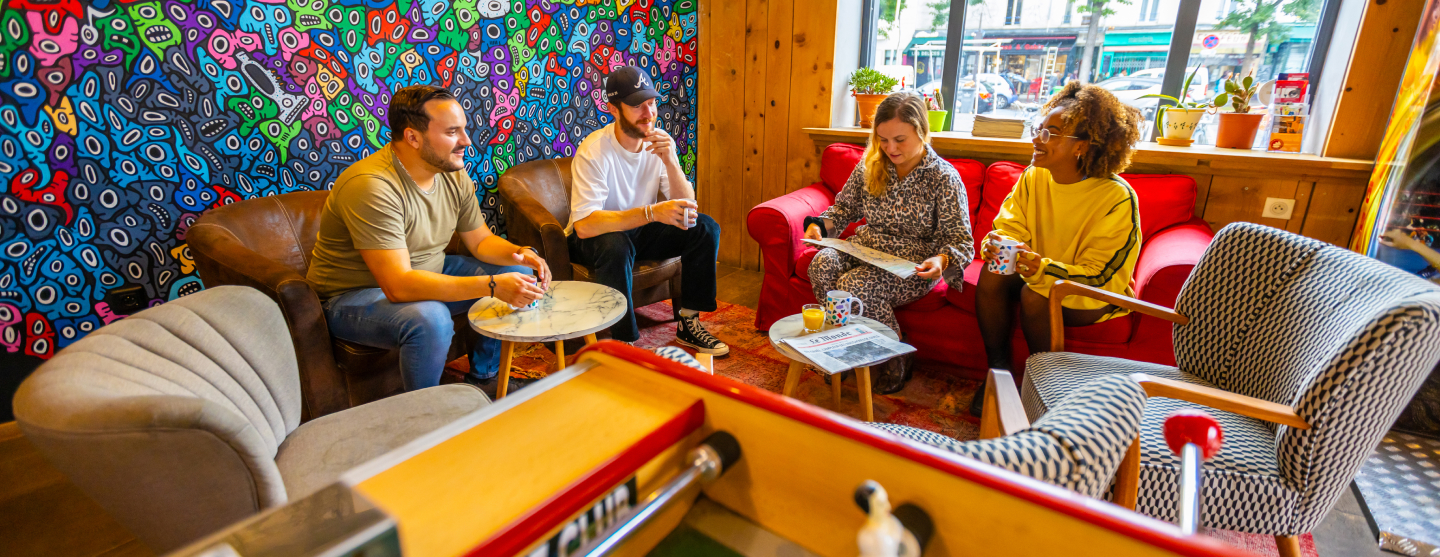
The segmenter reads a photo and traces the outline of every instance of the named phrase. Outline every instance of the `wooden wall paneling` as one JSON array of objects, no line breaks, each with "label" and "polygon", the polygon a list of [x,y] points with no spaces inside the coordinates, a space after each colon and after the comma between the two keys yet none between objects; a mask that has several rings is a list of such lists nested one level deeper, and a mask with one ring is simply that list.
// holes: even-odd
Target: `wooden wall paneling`
[{"label": "wooden wall paneling", "polygon": [[790,86],[789,135],[785,192],[793,191],[817,181],[819,176],[819,151],[803,128],[829,125],[837,3],[833,0],[796,0],[794,4],[792,61]]},{"label": "wooden wall paneling", "polygon": [[1191,177],[1196,183],[1196,196],[1194,212],[1195,216],[1204,217],[1206,206],[1213,175],[1207,174],[1202,174],[1190,173],[1186,175]]},{"label": "wooden wall paneling", "polygon": [[1373,160],[1378,151],[1415,35],[1425,0],[1368,0],[1353,51],[1349,53],[1350,61],[1328,135],[1321,151],[1325,156]]},{"label": "wooden wall paneling", "polygon": [[1260,223],[1277,228],[1285,229],[1289,223],[1287,219],[1261,218],[1264,202],[1267,197],[1294,198],[1299,183],[1298,179],[1265,179],[1243,178],[1228,176],[1214,176],[1211,182],[1208,199],[1203,217],[1214,230],[1218,231],[1229,223],[1241,221]]},{"label": "wooden wall paneling", "polygon": [[746,3],[733,1],[713,1],[711,17],[711,86],[713,124],[715,128],[711,153],[712,172],[711,178],[716,197],[711,200],[716,209],[712,216],[720,224],[722,231],[719,258],[722,264],[742,267],[742,244],[752,241],[744,231],[744,219],[749,207],[744,207],[742,175],[738,170],[743,156],[743,135],[744,103],[738,100],[744,98],[745,57],[744,38]]},{"label": "wooden wall paneling", "polygon": [[1354,182],[1317,180],[1310,200],[1306,218],[1301,233],[1305,236],[1322,240],[1347,249],[1363,199],[1367,184]]},{"label": "wooden wall paneling", "polygon": [[[765,147],[766,131],[764,114],[767,95],[764,86],[767,76],[768,50],[765,45],[769,39],[769,0],[747,0],[744,49],[745,70],[744,75],[744,101],[743,124],[744,141],[741,165],[743,189],[742,200],[746,203],[753,202],[750,207],[764,200],[764,163],[768,151]],[[751,239],[747,230],[742,230],[741,243],[741,267],[747,269],[760,269],[758,244]],[[749,207],[740,207],[743,213],[748,214]]]},{"label": "wooden wall paneling", "polygon": [[705,1],[698,4],[699,66],[697,92],[699,104],[698,111],[699,138],[697,168],[696,200],[704,213],[719,221],[721,217],[716,211],[719,207],[711,205],[718,198],[711,184],[717,182],[713,176],[717,164],[712,155],[716,128],[713,115],[712,89],[709,85],[714,76],[711,70],[711,29],[711,14],[715,1]]},{"label": "wooden wall paneling", "polygon": [[[765,128],[765,152],[763,185],[760,199],[756,203],[783,195],[787,192],[786,167],[789,143],[792,137],[789,118],[791,103],[790,92],[793,44],[792,35],[795,8],[793,1],[779,0],[769,6],[766,48],[769,58],[764,82],[755,86],[765,92],[763,119]],[[806,136],[803,141],[810,142]]]},{"label": "wooden wall paneling", "polygon": [[1302,180],[1298,185],[1295,195],[1295,204],[1292,211],[1292,217],[1288,222],[1285,230],[1298,234],[1302,234],[1304,223],[1306,219],[1310,201],[1315,187],[1315,182]]}]

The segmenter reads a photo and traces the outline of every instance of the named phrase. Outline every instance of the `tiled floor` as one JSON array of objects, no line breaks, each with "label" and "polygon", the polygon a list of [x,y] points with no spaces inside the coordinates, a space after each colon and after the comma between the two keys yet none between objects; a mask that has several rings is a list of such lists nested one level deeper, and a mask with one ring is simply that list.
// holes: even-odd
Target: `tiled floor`
[{"label": "tiled floor", "polygon": [[[0,485],[0,547],[5,555],[43,555],[59,557],[122,556],[141,556],[152,554],[43,460],[12,423],[0,424],[0,478],[6,478]],[[1360,557],[1392,555],[1379,550],[1353,493],[1348,489],[1333,511],[1313,534],[1321,557]],[[757,272],[722,266],[719,271],[718,296],[722,301],[753,308],[757,306],[762,274]]]}]

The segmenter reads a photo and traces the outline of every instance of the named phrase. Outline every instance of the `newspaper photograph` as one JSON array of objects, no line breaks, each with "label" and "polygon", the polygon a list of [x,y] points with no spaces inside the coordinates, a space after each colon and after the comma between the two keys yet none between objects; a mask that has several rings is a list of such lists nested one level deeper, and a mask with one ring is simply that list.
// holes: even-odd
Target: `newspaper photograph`
[{"label": "newspaper photograph", "polygon": [[916,263],[876,250],[844,240],[832,238],[817,240],[803,240],[803,242],[823,248],[829,247],[850,255],[902,278],[908,278],[915,274]]},{"label": "newspaper photograph", "polygon": [[788,338],[781,341],[795,350],[830,375],[851,369],[876,364],[897,356],[916,351],[914,347],[891,339],[864,325],[850,325],[799,337]]}]

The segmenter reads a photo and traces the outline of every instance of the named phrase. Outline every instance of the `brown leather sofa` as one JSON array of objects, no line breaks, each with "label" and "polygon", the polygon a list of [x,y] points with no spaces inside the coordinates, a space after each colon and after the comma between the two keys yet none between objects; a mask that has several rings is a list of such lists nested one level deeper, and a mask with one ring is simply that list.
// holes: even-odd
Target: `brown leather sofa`
[{"label": "brown leather sofa", "polygon": [[[187,239],[202,281],[209,287],[224,285],[244,285],[259,289],[278,303],[286,320],[296,352],[302,391],[302,419],[309,420],[395,394],[403,390],[397,351],[366,346],[331,338],[319,297],[306,277],[327,191],[291,193],[242,201],[208,211],[188,230]],[[474,339],[463,313],[456,318],[456,332],[447,361],[469,352]],[[459,242],[452,241],[448,253],[458,253]]]},{"label": "brown leather sofa", "polygon": [[[508,239],[515,244],[534,246],[547,262],[556,280],[576,280],[593,282],[589,268],[570,261],[564,228],[569,219],[572,176],[571,157],[526,162],[508,169],[500,178],[501,209],[506,219]],[[677,315],[680,304],[680,286],[681,258],[675,257],[660,261],[637,261],[633,269],[632,297],[636,308],[668,299],[672,301],[672,313]]]}]

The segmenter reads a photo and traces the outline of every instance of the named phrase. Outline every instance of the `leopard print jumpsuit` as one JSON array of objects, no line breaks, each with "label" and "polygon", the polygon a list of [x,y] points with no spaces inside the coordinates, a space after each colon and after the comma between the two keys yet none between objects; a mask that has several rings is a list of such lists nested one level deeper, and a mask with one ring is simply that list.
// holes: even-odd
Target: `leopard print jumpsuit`
[{"label": "leopard print jumpsuit", "polygon": [[[889,164],[889,186],[882,197],[873,197],[866,191],[863,160],[856,167],[832,206],[822,213],[828,234],[837,235],[853,222],[865,219],[866,225],[859,227],[850,241],[919,263],[942,252],[948,254],[950,262],[941,277],[951,288],[964,289],[963,273],[974,257],[974,243],[970,228],[966,190],[956,169],[927,146],[922,161],[897,185],[895,168]],[[915,275],[905,279],[830,248],[820,250],[809,266],[809,275],[815,297],[823,303],[829,290],[844,290],[860,298],[865,306],[864,316],[881,322],[900,333],[893,309],[921,298],[935,286],[936,281]]]}]

